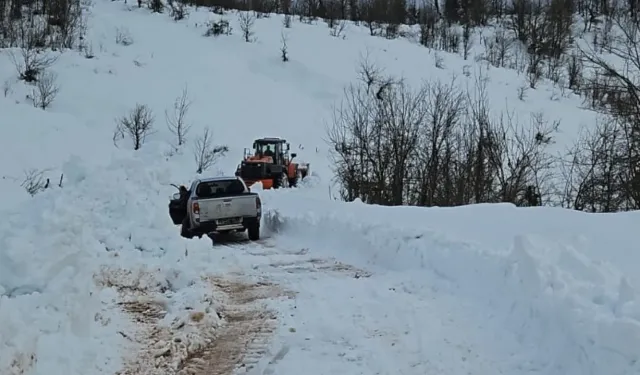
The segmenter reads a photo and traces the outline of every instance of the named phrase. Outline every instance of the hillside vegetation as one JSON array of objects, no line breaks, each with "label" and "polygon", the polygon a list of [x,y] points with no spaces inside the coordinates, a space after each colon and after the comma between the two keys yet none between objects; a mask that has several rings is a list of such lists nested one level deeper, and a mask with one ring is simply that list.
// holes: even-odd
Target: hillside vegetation
[{"label": "hillside vegetation", "polygon": [[[592,212],[610,212],[640,208],[640,115],[637,77],[640,70],[638,39],[640,23],[636,2],[550,0],[546,1],[444,1],[408,2],[404,0],[338,1],[241,1],[227,0],[169,1],[153,0],[134,4],[156,13],[166,13],[177,22],[188,19],[191,8],[208,7],[220,17],[206,25],[206,35],[223,35],[233,32],[225,13],[234,9],[242,11],[239,16],[240,33],[247,43],[255,40],[253,27],[257,18],[269,17],[273,13],[284,13],[282,29],[290,28],[294,20],[306,23],[326,22],[330,35],[341,38],[347,25],[363,25],[374,38],[407,38],[435,52],[435,66],[424,66],[425,72],[443,67],[441,54],[459,54],[462,59],[486,62],[487,67],[513,69],[527,76],[527,85],[518,89],[519,100],[524,100],[529,90],[535,90],[543,79],[551,82],[559,89],[557,95],[579,95],[598,121],[582,130],[575,144],[561,151],[552,149],[560,124],[543,113],[532,113],[529,119],[518,118],[508,108],[496,114],[489,101],[486,72],[475,72],[475,86],[468,88],[434,79],[414,83],[386,72],[364,56],[359,67],[360,79],[345,89],[343,102],[337,105],[327,130],[333,168],[342,199],[389,205],[451,206],[482,202],[508,202],[525,206],[550,205]],[[59,92],[55,74],[48,71],[57,58],[45,50],[81,49],[88,59],[93,58],[93,46],[85,42],[87,3],[77,0],[41,1],[0,0],[0,48],[13,48],[11,55],[20,79],[33,85],[33,105],[46,110]],[[130,136],[137,149],[143,145],[151,115],[142,104],[121,118],[113,140]],[[185,130],[180,121],[179,107],[172,122],[178,145],[182,145]],[[121,30],[116,41],[124,46],[131,42],[126,30]],[[286,36],[282,34],[281,59],[289,60]],[[212,161],[225,147],[209,145]]]}]

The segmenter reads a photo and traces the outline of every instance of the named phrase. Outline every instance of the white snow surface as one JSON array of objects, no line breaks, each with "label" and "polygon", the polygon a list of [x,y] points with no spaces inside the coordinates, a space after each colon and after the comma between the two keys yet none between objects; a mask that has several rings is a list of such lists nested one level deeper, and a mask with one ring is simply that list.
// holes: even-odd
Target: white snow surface
[{"label": "white snow surface", "polygon": [[[74,52],[65,52],[54,67],[61,85],[60,95],[48,111],[33,108],[26,97],[31,87],[17,81],[9,56],[0,55],[0,80],[12,82],[8,95],[0,98],[1,221],[0,226],[0,375],[114,375],[142,346],[129,338],[141,329],[117,304],[124,299],[153,298],[168,312],[161,323],[168,326],[184,320],[190,311],[205,311],[213,328],[223,323],[216,314],[220,303],[202,276],[240,274],[247,278],[267,278],[298,293],[294,299],[269,302],[278,311],[279,327],[265,355],[250,374],[378,374],[391,375],[458,374],[640,375],[640,252],[637,245],[638,213],[595,215],[550,208],[518,209],[510,205],[478,205],[455,208],[392,208],[334,201],[323,126],[344,85],[354,79],[357,60],[366,48],[388,70],[412,79],[433,78],[448,80],[473,63],[442,53],[447,70],[432,70],[434,54],[408,41],[371,38],[366,31],[351,25],[344,40],[330,37],[325,26],[294,23],[289,42],[291,60],[286,66],[278,61],[281,16],[256,21],[256,43],[244,43],[239,35],[204,39],[202,23],[215,16],[205,10],[193,11],[185,23],[116,2],[99,0],[91,8],[88,37],[96,56],[90,60]],[[265,205],[263,235],[271,246],[247,243],[231,246],[181,238],[167,215],[167,200],[175,190],[169,183],[187,183],[196,177],[190,148],[169,155],[171,135],[164,129],[163,114],[186,84],[193,98],[191,139],[210,125],[218,142],[228,144],[231,152],[209,173],[232,174],[244,148],[261,136],[284,136],[315,173],[301,188],[259,192]],[[553,89],[544,83],[523,102],[512,99],[525,78],[505,69],[492,70],[489,90],[498,111],[506,100],[522,117],[540,109],[551,119],[562,119],[564,141],[570,140],[579,125],[592,123],[591,113],[577,108],[581,100],[571,96],[549,101]],[[113,120],[138,103],[146,103],[155,111],[158,130],[138,152],[123,142],[115,149],[112,142]],[[53,187],[31,198],[20,185],[24,169],[45,169]],[[135,43],[126,47],[115,44],[116,29],[126,27]],[[319,260],[341,264],[335,272],[317,265]],[[186,328],[180,333],[185,340],[198,341]],[[62,172],[63,187],[56,186]],[[277,351],[285,356],[272,360]]]}]

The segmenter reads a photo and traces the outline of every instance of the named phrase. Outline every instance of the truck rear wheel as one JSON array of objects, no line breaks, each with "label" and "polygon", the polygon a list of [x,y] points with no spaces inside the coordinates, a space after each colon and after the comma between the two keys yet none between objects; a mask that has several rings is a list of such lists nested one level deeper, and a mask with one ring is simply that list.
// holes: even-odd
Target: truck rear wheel
[{"label": "truck rear wheel", "polygon": [[248,236],[249,240],[254,241],[255,241],[259,240],[260,236],[260,226],[258,222],[257,222],[250,224],[247,229],[248,229]]},{"label": "truck rear wheel", "polygon": [[186,217],[185,217],[182,222],[181,227],[181,231],[180,233],[182,237],[190,239],[194,237],[193,236],[191,233],[190,228],[190,223],[188,218]]}]

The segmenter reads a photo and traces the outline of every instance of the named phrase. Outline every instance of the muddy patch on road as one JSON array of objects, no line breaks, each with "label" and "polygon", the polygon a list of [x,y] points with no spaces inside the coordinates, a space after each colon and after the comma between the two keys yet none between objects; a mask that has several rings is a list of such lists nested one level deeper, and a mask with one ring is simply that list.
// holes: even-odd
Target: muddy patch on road
[{"label": "muddy patch on road", "polygon": [[[208,296],[210,307],[198,310],[189,308],[168,315],[168,310],[173,310],[162,290],[156,283],[145,283],[118,285],[118,277],[108,277],[106,284],[119,290],[122,300],[117,304],[132,320],[132,332],[118,332],[125,338],[131,341],[137,351],[128,361],[123,370],[114,375],[231,375],[239,368],[253,366],[266,354],[270,338],[277,327],[276,313],[266,306],[266,299],[290,298],[294,295],[274,284],[262,282],[248,282],[240,277],[234,278],[212,276],[199,280],[212,291]],[[140,287],[143,285],[153,286],[149,288]]]},{"label": "muddy patch on road", "polygon": [[241,281],[215,277],[210,279],[215,289],[221,291],[224,302],[218,312],[226,324],[217,331],[216,337],[211,346],[194,356],[192,368],[197,370],[192,374],[205,375],[231,375],[238,367],[251,367],[266,354],[269,339],[277,327],[276,315],[261,302],[262,300],[283,297],[290,298],[294,295],[274,284],[261,282],[255,283],[248,283]]},{"label": "muddy patch on road", "polygon": [[269,263],[266,267],[273,269],[280,270],[290,274],[322,272],[329,274],[344,276],[349,276],[355,278],[366,278],[371,276],[370,272],[345,263],[334,260],[314,258],[305,259],[290,261],[278,261]]}]

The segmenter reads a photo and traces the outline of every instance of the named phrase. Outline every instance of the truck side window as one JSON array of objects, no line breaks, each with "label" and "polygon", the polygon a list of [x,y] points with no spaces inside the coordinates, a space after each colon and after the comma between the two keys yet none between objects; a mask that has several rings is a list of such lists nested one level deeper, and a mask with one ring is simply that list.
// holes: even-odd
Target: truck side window
[{"label": "truck side window", "polygon": [[208,183],[201,183],[203,184],[199,184],[196,190],[196,193],[198,197],[206,198],[211,196],[212,192],[211,188]]}]

